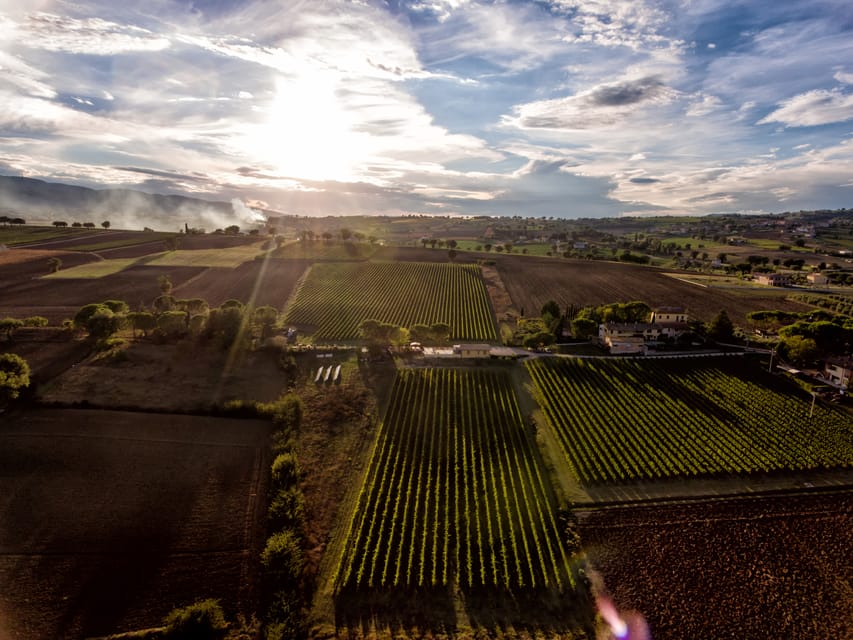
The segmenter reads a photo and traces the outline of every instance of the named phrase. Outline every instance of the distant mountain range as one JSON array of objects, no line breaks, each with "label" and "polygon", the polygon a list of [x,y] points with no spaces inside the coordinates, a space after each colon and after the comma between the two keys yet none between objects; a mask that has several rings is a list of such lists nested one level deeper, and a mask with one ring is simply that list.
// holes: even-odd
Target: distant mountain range
[{"label": "distant mountain range", "polygon": [[[140,229],[148,227],[160,230],[176,230],[185,226],[205,228],[209,231],[233,224],[247,225],[258,221],[242,219],[231,202],[205,200],[186,196],[153,194],[127,189],[95,189],[22,177],[0,176],[0,214],[24,218],[29,222],[38,220],[48,222],[63,220],[69,223],[89,221],[99,225],[103,220],[109,220],[113,228]],[[249,211],[240,203],[236,208],[242,213]]]}]

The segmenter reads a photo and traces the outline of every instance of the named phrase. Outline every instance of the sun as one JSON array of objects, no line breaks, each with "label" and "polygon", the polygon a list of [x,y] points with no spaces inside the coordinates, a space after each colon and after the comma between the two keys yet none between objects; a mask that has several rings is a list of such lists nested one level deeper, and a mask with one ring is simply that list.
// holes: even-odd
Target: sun
[{"label": "sun", "polygon": [[329,74],[318,73],[279,80],[276,85],[276,95],[265,109],[266,117],[263,122],[255,126],[249,136],[247,151],[258,160],[271,167],[281,176],[314,181],[356,181],[356,170],[366,159],[367,134],[356,130],[355,118],[345,107],[341,99],[339,82]]}]

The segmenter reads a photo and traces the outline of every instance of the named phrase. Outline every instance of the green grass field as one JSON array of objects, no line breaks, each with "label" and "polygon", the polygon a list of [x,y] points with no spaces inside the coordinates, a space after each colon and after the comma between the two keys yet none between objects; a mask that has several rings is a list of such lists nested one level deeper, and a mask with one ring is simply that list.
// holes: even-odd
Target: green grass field
[{"label": "green grass field", "polygon": [[103,260],[88,263],[65,269],[61,269],[58,272],[42,276],[43,278],[56,279],[97,279],[117,273],[137,262],[138,258],[128,258],[124,259]]},{"label": "green grass field", "polygon": [[218,249],[186,250],[181,250],[166,252],[158,255],[152,259],[145,259],[145,264],[150,266],[173,267],[215,267],[234,268],[245,262],[253,260],[265,253],[261,248],[263,241],[249,245]]}]

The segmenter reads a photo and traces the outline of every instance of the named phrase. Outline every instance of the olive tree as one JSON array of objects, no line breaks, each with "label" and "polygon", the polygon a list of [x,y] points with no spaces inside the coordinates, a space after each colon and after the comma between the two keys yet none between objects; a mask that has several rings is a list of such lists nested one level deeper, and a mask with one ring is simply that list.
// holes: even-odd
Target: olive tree
[{"label": "olive tree", "polygon": [[14,399],[18,397],[21,390],[29,386],[30,382],[30,369],[28,364],[23,358],[16,354],[10,353],[4,353],[0,355],[0,400],[7,399]]}]

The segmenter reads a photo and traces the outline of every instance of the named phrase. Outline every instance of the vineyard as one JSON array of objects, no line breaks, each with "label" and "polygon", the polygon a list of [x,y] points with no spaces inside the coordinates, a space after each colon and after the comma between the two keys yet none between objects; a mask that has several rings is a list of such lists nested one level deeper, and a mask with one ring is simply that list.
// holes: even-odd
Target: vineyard
[{"label": "vineyard", "polygon": [[321,340],[346,340],[359,338],[359,326],[365,319],[374,319],[404,327],[421,324],[447,323],[450,327],[453,340],[496,340],[495,327],[487,294],[477,266],[440,263],[378,263],[322,263],[314,265],[289,306],[285,322],[299,326]]},{"label": "vineyard", "polygon": [[826,309],[845,316],[853,317],[853,296],[837,294],[812,294],[795,294],[788,297],[796,301]]},{"label": "vineyard", "polygon": [[352,515],[347,543],[338,568],[336,589],[345,592],[383,588],[494,588],[505,592],[549,589],[559,593],[573,588],[569,557],[561,538],[549,490],[524,424],[509,375],[482,370],[411,369],[399,371],[393,385],[388,411],[380,431],[357,506]]},{"label": "vineyard", "polygon": [[853,422],[841,410],[817,404],[810,419],[811,397],[792,388],[746,358],[649,360],[594,359],[539,359],[526,364],[537,388],[538,398],[575,476],[586,484],[692,476],[719,473],[743,473],[847,467],[853,464]]}]

